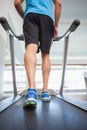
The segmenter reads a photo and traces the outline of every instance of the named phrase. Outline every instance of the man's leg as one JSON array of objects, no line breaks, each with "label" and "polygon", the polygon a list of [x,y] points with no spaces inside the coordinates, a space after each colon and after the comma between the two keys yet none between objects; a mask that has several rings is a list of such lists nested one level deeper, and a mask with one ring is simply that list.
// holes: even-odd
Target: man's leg
[{"label": "man's leg", "polygon": [[37,101],[36,103],[37,95],[36,91],[35,78],[36,64],[36,56],[38,45],[36,44],[30,44],[28,45],[27,46],[26,51],[24,57],[24,59],[25,67],[28,79],[29,87],[29,88],[26,95],[24,105],[24,107],[31,107],[29,106],[33,107],[36,107]]},{"label": "man's leg", "polygon": [[35,84],[35,77],[36,65],[36,61],[37,63],[36,59],[37,47],[39,47],[35,44],[29,44],[26,49],[25,56],[24,54],[24,59],[25,67],[28,79],[29,87],[31,88],[35,88],[36,87]]},{"label": "man's leg", "polygon": [[43,88],[42,92],[43,90],[42,96],[42,100],[45,101],[50,101],[50,97],[48,91],[47,93],[48,89],[48,82],[51,68],[50,58],[49,57],[49,53],[43,51],[42,54],[42,69],[43,83]]}]

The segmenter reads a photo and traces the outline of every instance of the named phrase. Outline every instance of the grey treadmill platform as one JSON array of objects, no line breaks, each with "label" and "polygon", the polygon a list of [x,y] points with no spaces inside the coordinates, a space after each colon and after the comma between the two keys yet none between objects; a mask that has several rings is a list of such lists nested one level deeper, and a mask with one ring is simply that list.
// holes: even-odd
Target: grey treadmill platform
[{"label": "grey treadmill platform", "polygon": [[72,105],[67,103],[55,96],[52,96],[52,99],[50,103],[44,103],[42,102],[40,97],[39,96],[37,108],[35,110],[23,109],[22,105],[24,100],[24,97],[23,97],[15,103],[5,110],[0,113],[0,129],[3,130],[87,130],[87,112],[84,111]]}]

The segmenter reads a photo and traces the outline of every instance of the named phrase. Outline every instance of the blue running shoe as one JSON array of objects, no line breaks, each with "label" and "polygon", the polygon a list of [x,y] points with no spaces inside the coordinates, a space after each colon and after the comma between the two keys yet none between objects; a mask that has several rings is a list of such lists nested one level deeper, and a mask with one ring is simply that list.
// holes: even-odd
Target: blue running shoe
[{"label": "blue running shoe", "polygon": [[25,108],[36,108],[37,106],[37,101],[38,95],[35,89],[29,88],[25,97],[25,100],[23,106]]},{"label": "blue running shoe", "polygon": [[51,99],[51,97],[47,91],[46,92],[42,92],[42,101],[47,102],[49,102]]}]

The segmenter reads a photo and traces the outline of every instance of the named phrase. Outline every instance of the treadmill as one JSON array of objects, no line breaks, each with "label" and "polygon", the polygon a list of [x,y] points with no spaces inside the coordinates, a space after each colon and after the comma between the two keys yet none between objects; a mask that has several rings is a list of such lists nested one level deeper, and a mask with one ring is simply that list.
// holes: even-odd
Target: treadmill
[{"label": "treadmill", "polygon": [[74,20],[68,30],[61,36],[55,39],[52,40],[54,41],[58,41],[64,38],[64,51],[62,73],[62,77],[60,89],[59,94],[55,95],[52,95],[51,103],[50,101],[49,103],[43,102],[41,100],[41,96],[39,95],[37,108],[33,110],[31,109],[24,109],[23,106],[24,99],[24,95],[19,95],[17,92],[15,71],[14,44],[14,37],[18,39],[19,40],[24,41],[24,39],[23,35],[16,35],[10,26],[6,18],[5,17],[1,17],[0,19],[0,23],[5,31],[7,32],[9,36],[10,50],[11,58],[12,70],[13,82],[14,96],[9,98],[5,100],[0,102],[0,129],[3,130],[87,130],[87,102],[83,102],[74,98],[72,98],[63,94],[64,83],[65,73],[67,58],[68,47],[69,41],[69,37],[71,33],[73,33],[80,24],[80,21],[77,19]]}]

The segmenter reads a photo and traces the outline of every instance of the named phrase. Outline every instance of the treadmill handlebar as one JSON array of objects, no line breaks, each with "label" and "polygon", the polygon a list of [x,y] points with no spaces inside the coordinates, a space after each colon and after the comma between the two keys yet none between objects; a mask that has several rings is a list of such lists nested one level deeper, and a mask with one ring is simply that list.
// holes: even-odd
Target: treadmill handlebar
[{"label": "treadmill handlebar", "polygon": [[79,25],[80,25],[80,21],[77,19],[75,19],[71,25],[69,29],[70,32],[74,32]]},{"label": "treadmill handlebar", "polygon": [[63,35],[58,37],[58,38],[53,39],[53,41],[58,41],[66,36],[70,35],[70,33],[74,32],[76,29],[80,24],[80,20],[76,19],[72,22],[71,26],[68,28],[68,29]]},{"label": "treadmill handlebar", "polygon": [[5,17],[0,17],[0,22],[2,26],[5,30],[6,31],[10,30],[10,27]]},{"label": "treadmill handlebar", "polygon": [[11,31],[12,34],[19,40],[24,40],[24,39],[23,35],[21,35],[17,36],[12,29],[9,24],[6,18],[4,17],[0,17],[0,22],[5,31]]},{"label": "treadmill handlebar", "polygon": [[[16,35],[10,26],[6,18],[4,17],[0,17],[0,23],[6,32],[7,31],[11,31],[12,34],[19,40],[23,41],[24,40],[24,36],[22,35]],[[72,23],[70,27],[68,29],[62,36],[58,36],[58,37],[53,39],[53,41],[58,41],[63,38],[67,35],[68,35],[76,30],[76,28],[80,25],[80,21],[81,20],[75,19]]]}]

